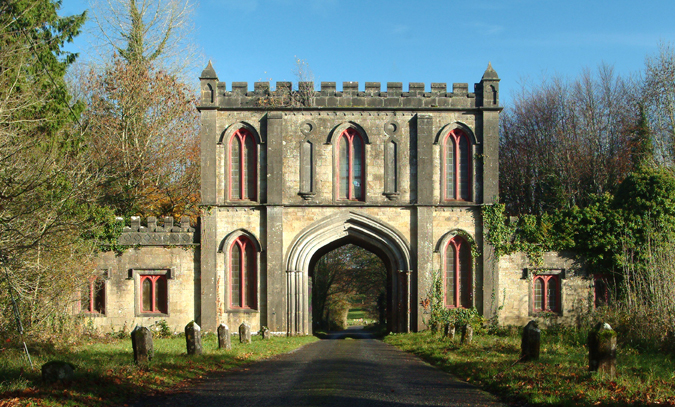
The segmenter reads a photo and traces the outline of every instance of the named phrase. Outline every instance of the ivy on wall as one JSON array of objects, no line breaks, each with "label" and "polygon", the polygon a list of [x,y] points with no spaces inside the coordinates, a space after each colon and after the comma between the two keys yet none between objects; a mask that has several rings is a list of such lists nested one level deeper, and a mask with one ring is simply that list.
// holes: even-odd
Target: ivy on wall
[{"label": "ivy on wall", "polygon": [[482,205],[482,213],[486,231],[486,240],[493,246],[497,257],[523,251],[534,265],[540,265],[543,260],[543,253],[552,250],[572,250],[584,256],[590,265],[599,272],[620,271],[628,261],[639,264],[643,261],[649,249],[647,242],[656,235],[665,235],[675,232],[675,176],[672,170],[665,168],[643,168],[625,177],[613,195],[608,193],[592,196],[588,205],[582,208],[576,206],[560,209],[540,215],[522,215],[516,218],[507,218],[504,204]]}]

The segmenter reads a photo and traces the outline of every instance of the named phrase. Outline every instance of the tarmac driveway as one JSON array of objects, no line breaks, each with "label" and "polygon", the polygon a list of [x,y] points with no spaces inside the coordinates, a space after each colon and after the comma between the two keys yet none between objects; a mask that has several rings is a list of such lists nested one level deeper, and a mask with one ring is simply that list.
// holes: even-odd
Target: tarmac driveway
[{"label": "tarmac driveway", "polygon": [[246,369],[215,374],[198,384],[187,393],[143,399],[133,406],[140,407],[158,407],[163,406],[182,407],[231,406],[235,407],[256,406],[342,406],[350,407],[371,406],[377,407],[422,406],[503,406],[494,397],[431,366],[418,359],[378,340],[373,339],[366,333],[358,328],[351,329],[331,335],[326,339],[310,344],[294,352],[249,365]]}]

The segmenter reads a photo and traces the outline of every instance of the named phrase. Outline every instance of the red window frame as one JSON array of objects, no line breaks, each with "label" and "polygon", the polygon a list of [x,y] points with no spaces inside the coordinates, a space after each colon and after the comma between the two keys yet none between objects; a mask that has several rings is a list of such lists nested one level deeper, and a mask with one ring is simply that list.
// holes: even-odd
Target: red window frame
[{"label": "red window frame", "polygon": [[[472,201],[473,190],[472,185],[472,170],[473,172],[471,153],[471,148],[472,144],[467,134],[459,129],[454,129],[445,136],[442,152],[442,196],[445,201]],[[460,144],[460,139],[464,139],[466,143],[467,149],[464,159],[467,163],[466,185],[468,185],[466,193],[464,195],[460,189],[463,179],[460,175],[460,161],[461,157]],[[452,146],[452,151],[454,159],[454,166],[452,175],[447,172],[448,147]],[[451,191],[448,191],[447,185],[449,176],[453,177],[452,182],[454,185],[454,194],[450,195]]]},{"label": "red window frame", "polygon": [[[560,312],[561,298],[561,287],[559,275],[547,275],[544,274],[540,275],[535,275],[533,279],[532,293],[533,303],[533,312],[549,312],[556,313]],[[556,284],[555,290],[556,298],[552,308],[549,303],[549,289],[552,281]],[[537,302],[536,287],[538,281],[542,281],[542,291],[541,300]]]},{"label": "red window frame", "polygon": [[[82,295],[80,305],[82,313],[96,314],[105,315],[105,280],[100,276],[93,276],[88,279],[88,284],[86,288],[86,300]],[[96,306],[100,303],[100,307]],[[100,295],[101,298],[96,298]],[[83,300],[85,300],[83,304]]]},{"label": "red window frame", "polygon": [[[232,242],[229,252],[230,254],[229,271],[230,301],[230,308],[235,309],[257,309],[257,264],[254,244],[250,239],[244,236],[240,236]],[[235,249],[239,254],[239,259],[238,270],[235,270],[232,263],[233,255]],[[233,281],[235,276],[238,277],[238,284],[236,291]],[[238,305],[234,300],[238,291]],[[241,261],[246,258],[246,261]]]},{"label": "red window frame", "polygon": [[[337,149],[337,177],[338,195],[339,199],[359,201],[363,201],[365,196],[365,143],[359,132],[352,128],[348,128],[341,133],[336,145]],[[342,192],[343,187],[342,182],[341,160],[344,158],[340,156],[340,147],[343,137],[347,140],[348,171],[347,180],[347,194],[345,197]],[[361,151],[360,162],[361,160],[361,175],[355,179],[354,172],[354,141],[360,143]],[[354,181],[360,182],[361,187],[359,195],[354,191]]]},{"label": "red window frame", "polygon": [[[444,303],[446,308],[470,308],[472,299],[472,286],[473,274],[471,258],[470,245],[466,240],[457,235],[448,241],[445,248],[444,271],[443,276],[444,298]],[[447,277],[450,272],[454,279],[454,285],[453,292],[449,293],[448,281]],[[451,258],[453,270],[448,270],[448,263]],[[451,301],[448,301],[448,294],[452,294]],[[461,256],[462,252],[468,250],[468,252],[464,252],[465,256]]]},{"label": "red window frame", "polygon": [[[168,284],[166,275],[139,275],[139,308],[141,313],[145,313],[168,314]],[[149,310],[144,308],[145,303],[144,300],[144,296],[143,285],[146,280],[149,280],[151,284],[150,302],[151,306]],[[158,288],[160,288],[160,283],[163,283],[164,293],[164,301],[158,305]]]},{"label": "red window frame", "polygon": [[[257,195],[257,146],[253,134],[247,130],[242,128],[235,131],[230,138],[228,145],[228,200],[255,200]],[[238,143],[241,147],[239,151],[239,172],[238,176],[239,190],[239,197],[234,196],[232,188],[232,166],[232,154],[234,143]],[[252,154],[253,160],[246,161],[249,152],[246,144],[247,139],[251,141],[253,151],[250,152]],[[247,180],[253,180],[249,191]]]}]

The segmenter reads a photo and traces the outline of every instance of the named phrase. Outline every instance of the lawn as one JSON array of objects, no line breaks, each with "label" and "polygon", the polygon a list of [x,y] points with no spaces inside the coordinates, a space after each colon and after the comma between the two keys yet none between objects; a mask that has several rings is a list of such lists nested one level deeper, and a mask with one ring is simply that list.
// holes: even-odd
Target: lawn
[{"label": "lawn", "polygon": [[614,379],[588,371],[588,361],[587,350],[581,337],[570,338],[561,333],[542,333],[541,357],[539,361],[528,363],[515,363],[520,357],[520,336],[476,335],[473,343],[461,347],[458,341],[453,341],[427,331],[421,333],[391,334],[385,338],[386,342],[419,356],[436,366],[455,375],[460,378],[500,396],[505,401],[538,405],[599,406],[622,405],[675,405],[675,361],[672,355],[644,352],[629,348],[618,348],[618,377]]},{"label": "lawn", "polygon": [[[172,391],[187,386],[191,380],[198,379],[209,372],[238,368],[248,363],[290,351],[311,342],[316,341],[316,337],[274,337],[264,341],[258,336],[254,336],[251,344],[239,344],[237,337],[233,337],[233,349],[229,351],[217,350],[217,336],[207,334],[202,338],[204,354],[199,356],[187,356],[184,336],[154,340],[155,356],[148,366],[141,368],[134,364],[130,338],[116,339],[108,337],[93,337],[81,340],[79,344],[58,346],[48,343],[28,345],[36,368],[33,372],[29,365],[15,344],[5,343],[0,348],[0,407],[19,406],[120,406],[142,395],[155,394]],[[76,365],[74,382],[66,385],[44,386],[41,382],[40,366],[50,360],[63,360]]]}]

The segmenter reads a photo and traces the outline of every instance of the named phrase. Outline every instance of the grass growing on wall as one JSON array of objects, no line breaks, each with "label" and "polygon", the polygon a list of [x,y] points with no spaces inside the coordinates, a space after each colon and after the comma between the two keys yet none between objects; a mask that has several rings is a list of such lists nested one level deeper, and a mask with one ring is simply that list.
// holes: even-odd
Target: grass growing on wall
[{"label": "grass growing on wall", "polygon": [[541,360],[528,363],[514,363],[520,357],[520,337],[515,335],[487,335],[475,336],[472,344],[460,346],[458,340],[452,341],[425,330],[421,333],[401,334],[390,334],[384,341],[416,355],[463,380],[496,394],[509,401],[525,402],[531,405],[566,405],[573,406],[675,404],[675,361],[672,355],[656,353],[642,353],[630,348],[619,348],[617,370],[618,375],[615,379],[588,372],[588,351],[585,345],[584,335],[565,331],[542,331]]},{"label": "grass growing on wall", "polygon": [[[185,336],[154,340],[155,355],[149,366],[142,368],[135,366],[130,338],[116,339],[108,337],[85,339],[73,346],[61,346],[50,344],[33,344],[28,346],[36,368],[33,372],[15,343],[3,343],[0,347],[0,407],[29,405],[52,406],[121,406],[138,396],[164,392],[187,385],[191,379],[198,379],[210,372],[236,368],[252,362],[290,351],[318,339],[312,336],[302,337],[274,337],[265,341],[255,335],[251,344],[245,345],[239,344],[238,337],[233,336],[231,352],[217,350],[217,335],[210,334],[202,337],[204,355],[187,357]],[[40,365],[52,360],[63,360],[76,366],[74,381],[67,385],[44,386],[41,382]]]}]

